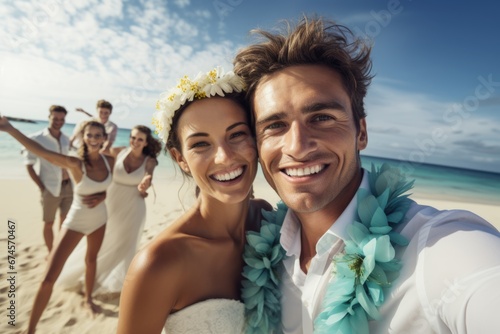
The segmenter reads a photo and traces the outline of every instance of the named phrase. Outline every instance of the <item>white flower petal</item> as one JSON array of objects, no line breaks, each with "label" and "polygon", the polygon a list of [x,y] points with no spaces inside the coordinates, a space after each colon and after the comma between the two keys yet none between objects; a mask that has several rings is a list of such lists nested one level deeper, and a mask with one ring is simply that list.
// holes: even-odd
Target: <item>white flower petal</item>
[{"label": "white flower petal", "polygon": [[157,126],[157,131],[161,139],[165,142],[167,141],[169,132],[172,124],[172,119],[176,111],[186,103],[202,96],[211,97],[216,95],[223,96],[228,93],[237,92],[241,92],[244,88],[243,80],[232,71],[226,72],[219,66],[214,69],[206,73],[199,72],[193,80],[185,76],[181,78],[176,86],[161,94],[157,106],[157,111],[152,119]]}]

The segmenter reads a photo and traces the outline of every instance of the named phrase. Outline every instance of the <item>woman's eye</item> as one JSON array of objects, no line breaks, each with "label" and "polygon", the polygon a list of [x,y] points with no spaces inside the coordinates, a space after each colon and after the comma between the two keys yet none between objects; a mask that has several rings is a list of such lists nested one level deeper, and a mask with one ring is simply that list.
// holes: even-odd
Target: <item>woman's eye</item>
[{"label": "woman's eye", "polygon": [[207,142],[195,142],[197,143],[193,143],[191,146],[191,148],[196,148],[205,147],[209,145]]},{"label": "woman's eye", "polygon": [[242,131],[238,131],[240,132],[236,132],[230,135],[231,140],[233,138],[235,138],[240,137],[246,135],[246,132]]}]

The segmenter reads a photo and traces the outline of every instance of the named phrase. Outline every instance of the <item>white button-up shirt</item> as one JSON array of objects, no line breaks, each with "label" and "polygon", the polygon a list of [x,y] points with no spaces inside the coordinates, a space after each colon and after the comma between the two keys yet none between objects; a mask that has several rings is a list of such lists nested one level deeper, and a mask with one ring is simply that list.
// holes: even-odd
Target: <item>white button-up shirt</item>
[{"label": "white button-up shirt", "polygon": [[[318,241],[316,245],[316,254],[312,259],[306,275],[300,267],[301,242],[300,237],[300,222],[292,211],[288,209],[281,231],[280,241],[286,252],[286,257],[283,262],[285,269],[282,287],[282,320],[284,333],[312,333],[314,320],[321,310],[320,304],[328,283],[331,277],[333,255],[342,250],[344,245],[342,239],[346,238],[346,227],[354,218],[357,201],[355,196],[338,219]],[[365,172],[360,187],[368,188],[368,179]]]},{"label": "white button-up shirt", "polygon": [[[39,176],[46,189],[54,196],[60,196],[61,185],[63,174],[63,169],[53,164],[42,158],[38,158],[35,154],[25,149],[23,150],[24,158],[24,165],[34,165],[39,159],[40,165],[40,169]],[[51,135],[48,128],[42,130],[29,136],[32,139],[40,144],[45,148],[52,151],[67,155],[69,148],[69,138],[61,132],[61,135],[59,141]]]},{"label": "white button-up shirt", "polygon": [[[380,308],[381,320],[369,322],[371,333],[500,333],[500,318],[497,313],[500,296],[500,234],[497,229],[473,213],[458,210],[442,211],[412,203],[405,220],[396,230],[410,241],[408,247],[396,247],[396,257],[402,261],[403,267],[398,278],[385,293],[386,301]],[[346,227],[353,221],[357,204],[357,196],[354,197],[342,214],[316,244],[317,253],[311,261],[307,275],[300,269],[300,222],[290,209],[287,214],[282,227],[280,241],[286,252],[281,286],[282,294],[282,332],[288,334],[312,334],[314,320],[322,310],[323,297],[332,275],[332,258],[344,248],[343,239],[347,238]],[[368,177],[365,171],[360,187],[369,189]]]}]

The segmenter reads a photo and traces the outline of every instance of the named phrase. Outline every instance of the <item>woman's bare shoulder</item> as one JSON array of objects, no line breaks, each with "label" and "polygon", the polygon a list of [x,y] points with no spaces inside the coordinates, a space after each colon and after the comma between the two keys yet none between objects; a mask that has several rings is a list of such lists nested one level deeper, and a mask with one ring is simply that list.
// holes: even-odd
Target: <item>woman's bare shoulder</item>
[{"label": "woman's bare shoulder", "polygon": [[115,162],[115,157],[108,155],[104,155],[105,159],[107,159],[108,162],[111,167],[112,170]]},{"label": "woman's bare shoulder", "polygon": [[153,270],[175,266],[182,263],[183,257],[185,253],[185,250],[188,246],[189,242],[189,238],[182,233],[167,228],[154,238],[153,240],[137,253],[136,258],[139,258],[143,266],[149,270]]},{"label": "woman's bare shoulder", "polygon": [[199,229],[195,227],[200,225],[197,207],[193,207],[172,222],[136,255],[137,261],[139,265],[148,271],[179,272],[193,270],[197,269],[191,267],[196,260],[200,255],[200,243],[203,243],[203,239],[199,234]]},{"label": "woman's bare shoulder", "polygon": [[146,159],[146,163],[147,167],[156,167],[158,164],[158,160],[155,158],[147,156]]},{"label": "woman's bare shoulder", "polygon": [[167,316],[175,306],[178,300],[188,291],[185,278],[189,268],[185,268],[184,251],[186,244],[185,239],[182,235],[175,233],[168,233],[164,231],[137,253],[132,262],[127,273],[123,288],[120,312],[127,314],[139,315],[139,319],[149,319],[146,325],[150,326],[153,322],[155,328],[160,328],[165,322]]}]

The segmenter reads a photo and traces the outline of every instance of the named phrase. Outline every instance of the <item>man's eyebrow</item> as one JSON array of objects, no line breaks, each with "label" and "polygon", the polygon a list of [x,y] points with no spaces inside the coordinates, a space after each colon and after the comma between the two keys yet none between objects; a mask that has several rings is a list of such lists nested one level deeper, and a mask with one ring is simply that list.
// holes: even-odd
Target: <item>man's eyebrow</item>
[{"label": "man's eyebrow", "polygon": [[[319,102],[310,104],[305,106],[302,110],[303,113],[310,113],[319,111],[327,109],[332,109],[339,110],[346,113],[346,108],[342,103],[335,101],[331,101],[329,102]],[[281,120],[287,117],[287,112],[276,112],[256,122],[255,126],[261,125],[271,121]]]},{"label": "man's eyebrow", "polygon": [[270,115],[262,119],[257,121],[255,125],[258,126],[269,122],[272,121],[280,120],[286,118],[287,114],[286,112],[276,112],[278,113],[273,113]]},{"label": "man's eyebrow", "polygon": [[308,105],[305,106],[302,111],[305,113],[321,111],[321,110],[330,109],[340,110],[341,111],[346,112],[346,109],[344,105],[339,102],[335,101],[331,101],[329,102],[321,102],[315,103]]}]

